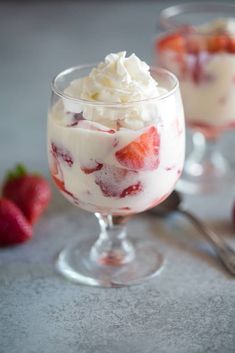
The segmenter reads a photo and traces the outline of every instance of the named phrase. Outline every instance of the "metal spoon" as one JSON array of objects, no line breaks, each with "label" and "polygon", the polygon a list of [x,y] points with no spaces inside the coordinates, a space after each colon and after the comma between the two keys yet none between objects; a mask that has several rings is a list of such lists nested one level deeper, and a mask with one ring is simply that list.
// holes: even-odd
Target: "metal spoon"
[{"label": "metal spoon", "polygon": [[225,267],[231,274],[235,276],[235,251],[230,246],[226,244],[222,238],[221,238],[211,229],[203,222],[200,220],[192,213],[181,206],[182,199],[179,193],[174,190],[171,195],[161,204],[149,210],[149,212],[162,217],[166,216],[173,212],[178,212],[186,216],[205,237],[210,243],[214,248],[222,263]]}]

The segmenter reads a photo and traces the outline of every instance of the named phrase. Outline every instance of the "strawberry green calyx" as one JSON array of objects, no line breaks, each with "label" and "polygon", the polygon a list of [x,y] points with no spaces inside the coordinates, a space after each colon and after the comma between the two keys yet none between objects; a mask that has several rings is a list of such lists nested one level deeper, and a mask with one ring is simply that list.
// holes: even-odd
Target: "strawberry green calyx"
[{"label": "strawberry green calyx", "polygon": [[6,174],[5,178],[5,182],[10,181],[12,181],[20,178],[26,175],[27,175],[27,170],[25,166],[21,163],[18,163],[14,168],[14,169],[9,170]]}]

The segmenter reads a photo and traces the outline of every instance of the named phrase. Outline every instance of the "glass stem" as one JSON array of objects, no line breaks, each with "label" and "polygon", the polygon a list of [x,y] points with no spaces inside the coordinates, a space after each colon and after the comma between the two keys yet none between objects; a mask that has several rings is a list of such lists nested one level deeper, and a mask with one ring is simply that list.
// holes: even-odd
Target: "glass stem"
[{"label": "glass stem", "polygon": [[127,237],[126,230],[126,226],[125,222],[119,221],[118,224],[115,224],[113,215],[102,215],[99,213],[95,213],[100,225],[100,233],[98,239],[92,247],[90,255],[92,260],[102,265],[117,266],[122,265],[129,262],[133,260],[134,256],[134,249],[132,245],[126,238]]},{"label": "glass stem", "polygon": [[186,162],[185,167],[186,172],[194,176],[199,176],[206,175],[211,176],[216,175],[223,174],[227,171],[227,166],[226,162],[224,158],[220,152],[217,147],[217,139],[206,139],[204,135],[200,132],[196,132],[193,136],[193,145],[194,147],[192,152],[188,158]]}]

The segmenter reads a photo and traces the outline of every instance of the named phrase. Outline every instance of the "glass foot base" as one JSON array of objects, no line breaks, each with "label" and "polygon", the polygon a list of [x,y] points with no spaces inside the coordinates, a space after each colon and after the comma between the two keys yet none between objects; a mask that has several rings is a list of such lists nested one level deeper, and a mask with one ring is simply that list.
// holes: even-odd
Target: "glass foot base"
[{"label": "glass foot base", "polygon": [[136,241],[133,245],[135,251],[133,259],[124,265],[113,266],[106,264],[100,264],[92,259],[90,255],[91,249],[97,239],[96,237],[90,237],[85,239],[77,240],[71,243],[64,249],[60,253],[57,260],[57,270],[68,279],[76,283],[84,284],[93,286],[108,287],[118,287],[138,284],[158,274],[163,267],[164,260],[162,255],[157,250],[154,242],[146,241]]}]

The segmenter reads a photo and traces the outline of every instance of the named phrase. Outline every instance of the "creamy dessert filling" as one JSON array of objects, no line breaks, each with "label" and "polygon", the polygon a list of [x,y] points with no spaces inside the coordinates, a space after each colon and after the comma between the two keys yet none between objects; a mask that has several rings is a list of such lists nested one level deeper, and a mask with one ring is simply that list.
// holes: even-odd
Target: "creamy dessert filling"
[{"label": "creamy dessert filling", "polygon": [[[73,80],[50,110],[48,122],[48,150],[50,170],[55,183],[60,190],[69,201],[91,212],[122,215],[140,212],[157,204],[167,197],[172,190],[182,171],[184,158],[184,117],[180,95],[177,89],[170,92],[152,77],[148,65],[142,61],[134,54],[126,58],[126,52],[114,54],[109,54],[97,67],[93,68],[88,76]],[[162,97],[167,93],[166,98],[158,100],[153,98]]]}]

